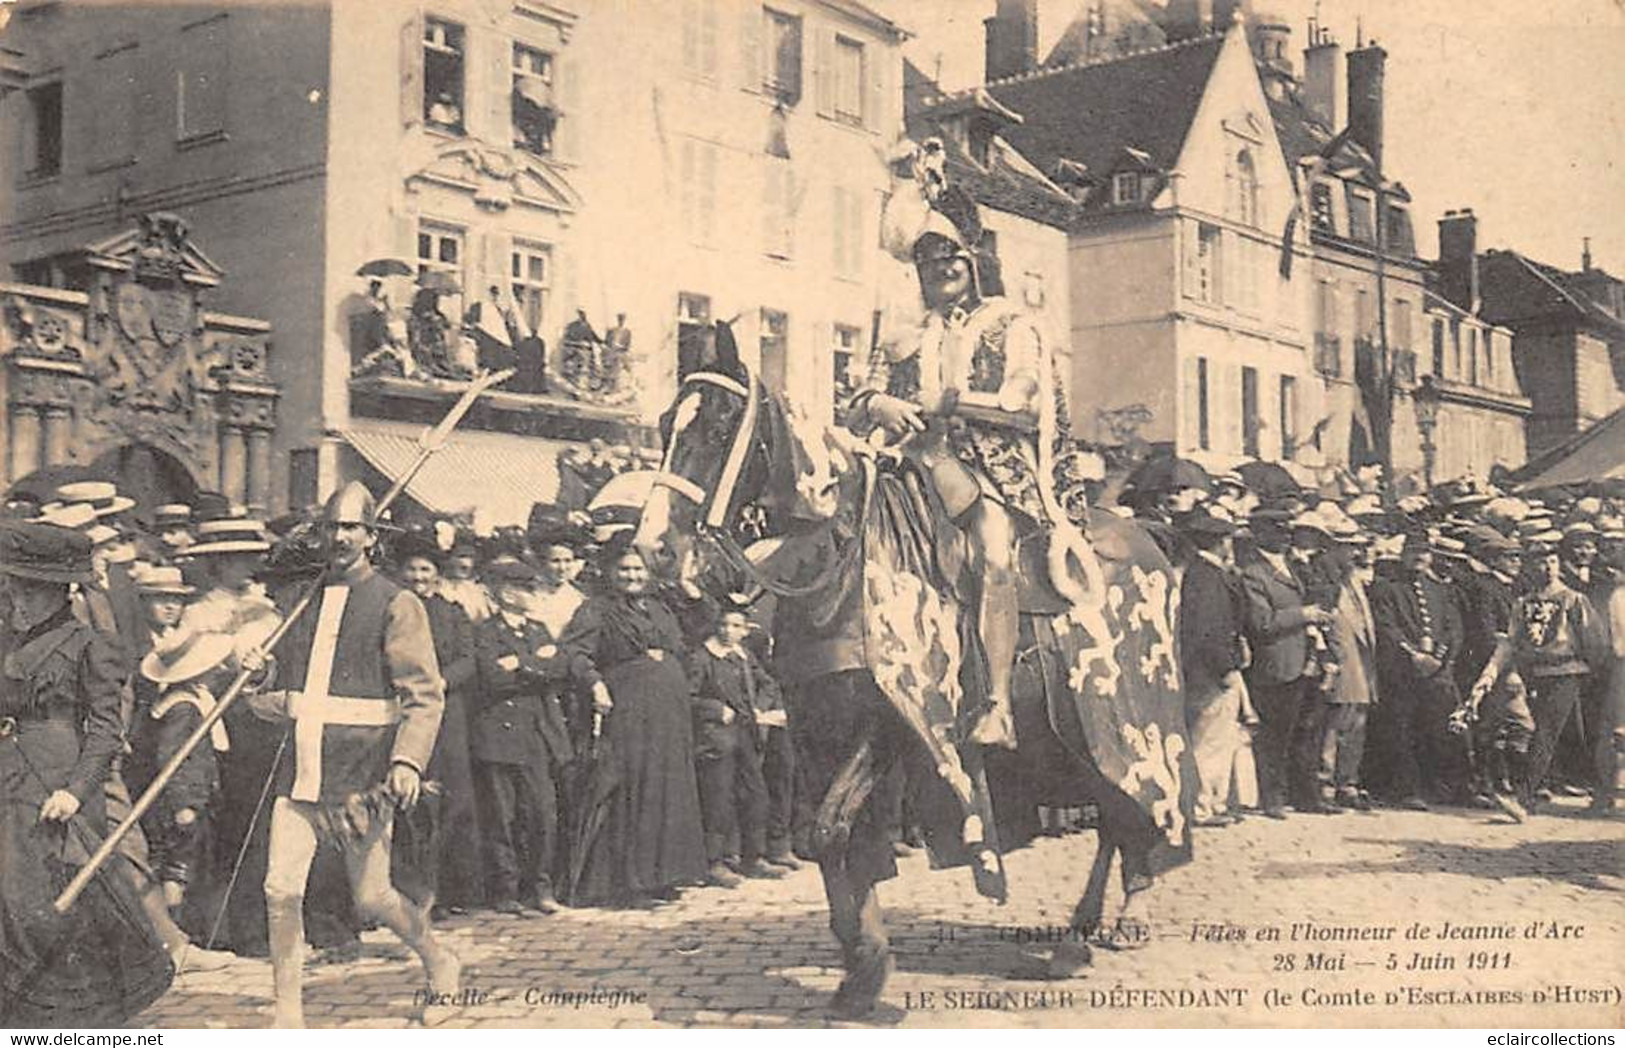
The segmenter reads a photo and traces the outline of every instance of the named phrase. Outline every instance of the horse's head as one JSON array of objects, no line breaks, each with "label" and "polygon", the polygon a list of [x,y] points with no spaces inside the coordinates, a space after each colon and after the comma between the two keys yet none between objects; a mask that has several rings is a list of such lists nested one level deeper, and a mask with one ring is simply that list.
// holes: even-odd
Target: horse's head
[{"label": "horse's head", "polygon": [[682,380],[675,402],[660,419],[666,451],[634,540],[653,564],[667,566],[689,548],[697,531],[725,532],[734,527],[747,503],[760,503],[781,519],[828,519],[838,506],[838,483],[851,461],[831,429],[783,406],[741,361],[731,327],[719,321],[701,366]]}]

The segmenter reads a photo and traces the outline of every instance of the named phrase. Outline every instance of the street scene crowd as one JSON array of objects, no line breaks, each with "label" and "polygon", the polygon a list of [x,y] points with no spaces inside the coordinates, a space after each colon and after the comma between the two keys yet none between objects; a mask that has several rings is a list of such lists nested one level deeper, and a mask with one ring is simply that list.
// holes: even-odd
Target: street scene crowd
[{"label": "street scene crowd", "polygon": [[[389,904],[364,852],[377,821],[365,811],[385,770],[356,768],[346,848],[304,851],[311,884],[274,891],[290,842],[266,801],[272,780],[304,777],[270,704],[310,670],[261,650],[301,590],[334,569],[381,582],[384,675],[407,707],[386,774],[396,794],[429,799],[395,821],[391,881],[435,922],[481,910],[537,921],[568,907],[656,908],[691,888],[779,878],[812,856],[806,810],[757,591],[688,560],[676,585],[658,584],[629,536],[636,507],[601,506],[592,514],[539,505],[529,525],[479,537],[456,519],[392,527],[360,484],[267,526],[208,494],[193,505],[138,506],[107,480],[13,489],[0,528],[0,571],[4,576],[6,851],[8,912],[40,914],[77,863],[180,750],[240,671],[252,680],[253,701],[232,707],[185,759],[121,850],[120,877],[103,876],[80,910],[82,940],[64,956],[21,920],[4,931],[8,1025],[65,1013],[116,1022],[152,1002],[176,972],[272,953],[289,931],[340,958]],[[1188,732],[1200,777],[1197,826],[1391,807],[1497,810],[1522,823],[1556,795],[1589,796],[1592,813],[1613,811],[1623,645],[1610,639],[1609,621],[1625,613],[1625,506],[1605,492],[1571,490],[1524,498],[1465,480],[1385,505],[1377,494],[1319,495],[1266,463],[1211,477],[1193,462],[1154,458],[1129,477],[1116,511],[1143,520],[1183,574],[1176,604]],[[444,717],[408,743],[412,689],[444,692]],[[432,974],[455,980],[456,960],[401,918]],[[888,814],[898,850],[917,842],[907,809]],[[1040,813],[1057,833],[1080,822],[1077,810]],[[330,670],[336,690],[347,665],[342,649]]]}]

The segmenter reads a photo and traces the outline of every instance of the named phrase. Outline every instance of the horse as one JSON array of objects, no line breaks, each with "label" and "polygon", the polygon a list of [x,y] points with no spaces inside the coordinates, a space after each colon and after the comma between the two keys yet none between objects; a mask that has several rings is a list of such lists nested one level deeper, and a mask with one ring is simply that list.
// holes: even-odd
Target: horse
[{"label": "horse", "polygon": [[[893,965],[874,885],[897,874],[892,843],[902,789],[910,790],[935,865],[970,864],[979,892],[1002,903],[1007,896],[999,836],[1024,821],[1035,832],[1038,807],[1096,806],[1099,846],[1067,935],[1046,960],[1047,976],[1067,979],[1093,962],[1089,943],[1127,949],[1149,938],[1137,915],[1158,873],[1188,860],[1196,775],[1185,733],[1169,563],[1143,526],[1113,514],[1092,510],[1087,525],[1094,568],[1090,599],[1067,599],[1045,581],[1051,559],[1039,534],[1022,543],[1022,648],[1012,685],[1017,744],[1014,752],[966,742],[985,704],[985,670],[961,609],[967,584],[963,541],[908,462],[794,410],[741,363],[730,329],[718,323],[707,360],[685,378],[661,422],[665,451],[634,534],[634,544],[659,568],[704,549],[776,598],[774,667],[783,688],[798,759],[818,806],[812,839],[846,973],[828,1008],[838,1018],[872,1015]],[[745,548],[737,526],[746,510],[770,512],[780,533]],[[1120,861],[1122,893],[1108,922],[1105,902],[1114,857]]]}]

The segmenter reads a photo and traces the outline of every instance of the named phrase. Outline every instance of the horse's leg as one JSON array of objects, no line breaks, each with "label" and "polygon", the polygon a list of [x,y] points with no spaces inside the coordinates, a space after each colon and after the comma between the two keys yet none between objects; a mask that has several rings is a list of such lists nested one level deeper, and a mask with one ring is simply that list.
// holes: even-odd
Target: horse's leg
[{"label": "horse's leg", "polygon": [[1093,954],[1088,942],[1100,932],[1105,908],[1105,897],[1114,855],[1119,851],[1118,842],[1103,823],[1097,834],[1097,849],[1083,893],[1073,912],[1067,938],[1055,948],[1046,964],[1046,975],[1053,979],[1072,978],[1091,966]]},{"label": "horse's leg", "polygon": [[829,1005],[831,1016],[856,1020],[874,1012],[894,965],[874,883],[853,875],[843,862],[824,862],[820,867],[830,911],[830,927],[841,946],[846,974]]}]

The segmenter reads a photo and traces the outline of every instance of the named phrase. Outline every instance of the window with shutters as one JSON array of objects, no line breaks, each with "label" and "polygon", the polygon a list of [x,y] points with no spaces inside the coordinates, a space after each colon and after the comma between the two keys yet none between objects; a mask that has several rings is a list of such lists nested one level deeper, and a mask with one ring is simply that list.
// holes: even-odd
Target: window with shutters
[{"label": "window with shutters", "polygon": [[685,292],[678,295],[678,347],[677,376],[679,381],[700,368],[704,361],[711,338],[711,302],[708,296]]},{"label": "window with shutters", "polygon": [[1198,438],[1198,447],[1203,450],[1211,450],[1211,434],[1209,378],[1209,363],[1206,357],[1198,357],[1197,362],[1196,391],[1196,403]]},{"label": "window with shutters", "polygon": [[1216,305],[1222,301],[1220,289],[1221,269],[1220,256],[1221,234],[1219,227],[1202,222],[1198,227],[1195,248],[1193,296],[1199,301]]},{"label": "window with shutters", "polygon": [[423,102],[425,123],[430,127],[459,135],[465,133],[466,81],[466,34],[463,26],[444,19],[429,17],[424,20],[423,65],[424,95]]},{"label": "window with shutters", "polygon": [[795,205],[796,192],[793,167],[788,159],[767,156],[764,160],[763,184],[764,188],[763,213],[763,251],[771,257],[788,260],[794,255]]},{"label": "window with shutters", "polygon": [[1452,371],[1451,377],[1460,380],[1465,371],[1464,367],[1461,332],[1459,319],[1452,318],[1450,322],[1449,339],[1451,345]]},{"label": "window with shutters", "polygon": [[1397,298],[1393,304],[1393,318],[1391,326],[1391,343],[1395,348],[1408,351],[1413,348],[1413,334],[1414,314],[1412,301]]},{"label": "window with shutters", "polygon": [[1372,196],[1368,192],[1349,186],[1347,193],[1347,205],[1349,213],[1349,238],[1366,243],[1373,243],[1375,239],[1374,214],[1374,205]]},{"label": "window with shutters", "polygon": [[832,362],[834,418],[837,424],[842,423],[851,398],[856,390],[857,377],[854,366],[859,354],[862,343],[862,332],[860,328],[836,323],[833,327]]},{"label": "window with shutters", "polygon": [[685,139],[681,145],[680,162],[681,211],[685,235],[692,244],[709,247],[714,245],[717,180],[718,172],[718,149],[715,144],[697,139]]},{"label": "window with shutters", "polygon": [[23,166],[26,179],[40,179],[54,177],[60,173],[63,160],[63,84],[59,81],[30,88],[26,93],[26,100]]},{"label": "window with shutters", "polygon": [[512,247],[510,272],[512,297],[525,331],[544,332],[549,302],[553,266],[551,248],[545,244],[516,240]]},{"label": "window with shutters", "polygon": [[863,254],[866,243],[863,195],[861,191],[843,186],[835,186],[833,192],[832,237],[833,256],[832,265],[837,277],[854,280],[861,279],[864,271]]},{"label": "window with shutters", "polygon": [[793,107],[800,101],[802,94],[802,20],[798,17],[764,7],[764,36],[767,57],[763,83],[763,89],[787,107]]},{"label": "window with shutters", "polygon": [[1282,459],[1290,461],[1295,457],[1298,442],[1297,429],[1297,383],[1295,377],[1283,374],[1280,378],[1279,397],[1279,419]]},{"label": "window with shutters", "polygon": [[787,389],[789,319],[786,313],[776,310],[763,308],[760,314],[760,356],[762,381],[770,391],[782,393]]},{"label": "window with shutters", "polygon": [[218,140],[225,134],[229,53],[226,35],[228,20],[225,14],[182,27],[180,35],[180,57],[177,71],[177,140],[182,143]]},{"label": "window with shutters", "polygon": [[695,79],[712,80],[716,77],[718,61],[718,0],[686,0],[682,16],[683,69],[686,75]]},{"label": "window with shutters", "polygon": [[1241,416],[1243,445],[1241,451],[1250,458],[1258,458],[1260,454],[1261,419],[1259,413],[1259,400],[1258,373],[1255,367],[1243,366],[1241,373]]},{"label": "window with shutters", "polygon": [[1259,181],[1252,153],[1250,149],[1241,149],[1235,157],[1235,178],[1236,196],[1232,215],[1242,224],[1255,227],[1260,224],[1259,207]]},{"label": "window with shutters", "polygon": [[89,169],[95,172],[131,163],[135,160],[138,90],[136,73],[139,54],[137,44],[131,43],[96,55],[91,86],[95,98],[89,116],[90,126],[87,138],[91,155]]},{"label": "window with shutters", "polygon": [[1371,298],[1368,288],[1356,288],[1354,321],[1355,327],[1355,338],[1368,341],[1374,337],[1376,325],[1371,303]]},{"label": "window with shutters", "polygon": [[538,155],[550,155],[554,150],[554,138],[558,115],[554,78],[555,65],[553,54],[518,42],[513,44],[511,114],[514,146]]},{"label": "window with shutters", "polygon": [[1469,326],[1466,331],[1467,339],[1467,371],[1464,379],[1469,383],[1476,385],[1479,380],[1479,358],[1478,333],[1476,328]]},{"label": "window with shutters", "polygon": [[1445,352],[1444,323],[1442,319],[1436,318],[1432,320],[1432,372],[1435,376],[1443,377],[1445,365]]},{"label": "window with shutters", "polygon": [[864,119],[864,101],[867,71],[864,43],[837,34],[835,40],[833,63],[833,100],[834,114],[838,119],[855,124],[862,124]]}]

